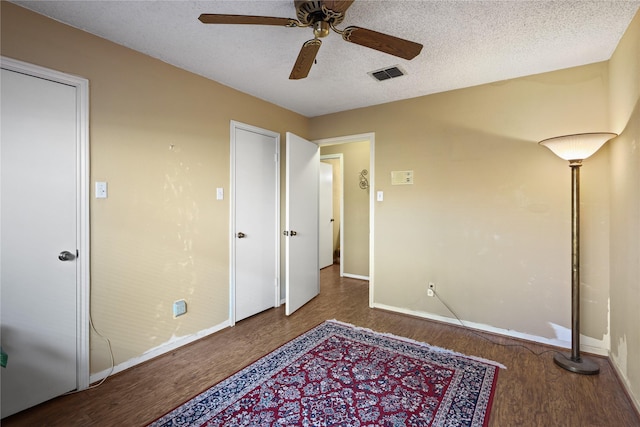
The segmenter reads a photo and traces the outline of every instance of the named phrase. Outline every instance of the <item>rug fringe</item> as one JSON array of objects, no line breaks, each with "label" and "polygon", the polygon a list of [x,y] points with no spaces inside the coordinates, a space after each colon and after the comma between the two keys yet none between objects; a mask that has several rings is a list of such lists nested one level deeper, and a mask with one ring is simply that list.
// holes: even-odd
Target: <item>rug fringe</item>
[{"label": "rug fringe", "polygon": [[427,343],[396,335],[389,333],[375,331],[371,329],[354,325],[349,323],[340,321],[336,319],[330,319],[325,322],[333,323],[341,325],[366,332],[373,333],[383,336],[406,342],[421,346],[426,347],[434,351],[453,355],[466,358],[472,360],[482,363],[492,365],[504,370],[508,369],[504,365],[498,362],[488,359],[475,356],[471,356],[448,349],[432,345]]}]

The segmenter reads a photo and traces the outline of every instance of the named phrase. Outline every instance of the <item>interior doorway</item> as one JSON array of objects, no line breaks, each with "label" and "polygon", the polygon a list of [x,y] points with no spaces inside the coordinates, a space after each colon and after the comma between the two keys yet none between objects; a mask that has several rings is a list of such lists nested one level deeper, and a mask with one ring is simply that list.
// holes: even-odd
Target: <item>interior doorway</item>
[{"label": "interior doorway", "polygon": [[322,269],[334,264],[336,250],[339,246],[337,245],[334,236],[339,227],[335,227],[336,219],[339,215],[334,214],[334,199],[341,200],[334,195],[338,189],[334,184],[334,174],[337,168],[329,159],[323,159],[321,156],[319,167],[319,232],[319,268]]},{"label": "interior doorway", "polygon": [[1,290],[2,296],[1,327],[2,348],[8,355],[7,367],[2,370],[2,418],[70,391],[86,389],[89,382],[89,274],[88,179],[89,175],[88,138],[88,80],[1,57],[2,73],[2,164],[1,195],[2,203]]},{"label": "interior doorway", "polygon": [[[365,280],[369,280],[370,288],[370,305],[373,300],[373,291],[374,269],[373,263],[374,245],[373,237],[374,225],[374,203],[375,175],[374,171],[375,157],[375,133],[370,133],[317,140],[315,141],[320,147],[322,157],[343,154],[342,178],[343,182],[343,193],[341,207],[342,211],[340,225],[340,264],[341,276]],[[363,148],[368,159],[363,160]]]},{"label": "interior doorway", "polygon": [[[343,163],[343,156],[341,152],[336,154],[330,154],[320,155],[321,162],[329,167],[331,171],[331,187],[330,194],[326,198],[321,200],[321,210],[329,210],[328,206],[322,207],[322,204],[330,197],[331,220],[328,226],[329,230],[324,230],[325,233],[329,232],[330,236],[323,237],[331,241],[326,244],[331,246],[331,265],[336,264],[341,266],[340,251],[343,244],[341,231],[343,219],[343,181],[342,177]],[[322,228],[322,220],[321,223],[321,233],[323,233]],[[340,269],[341,276],[344,272]]]},{"label": "interior doorway", "polygon": [[237,122],[231,121],[231,237],[230,271],[231,293],[231,324],[279,304],[279,185],[279,155],[280,137],[278,133]]}]

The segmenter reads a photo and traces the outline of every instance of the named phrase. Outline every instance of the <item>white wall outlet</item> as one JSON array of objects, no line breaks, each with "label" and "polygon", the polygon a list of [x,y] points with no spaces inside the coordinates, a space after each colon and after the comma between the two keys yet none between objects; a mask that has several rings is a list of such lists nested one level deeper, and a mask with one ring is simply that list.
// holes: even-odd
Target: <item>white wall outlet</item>
[{"label": "white wall outlet", "polygon": [[223,200],[224,198],[224,192],[223,188],[217,188],[216,191],[216,199],[219,200]]},{"label": "white wall outlet", "polygon": [[427,293],[429,297],[433,297],[435,294],[435,292],[436,286],[434,282],[429,282],[428,285]]},{"label": "white wall outlet", "polygon": [[108,194],[107,193],[107,182],[95,182],[95,197],[98,198],[107,198]]}]

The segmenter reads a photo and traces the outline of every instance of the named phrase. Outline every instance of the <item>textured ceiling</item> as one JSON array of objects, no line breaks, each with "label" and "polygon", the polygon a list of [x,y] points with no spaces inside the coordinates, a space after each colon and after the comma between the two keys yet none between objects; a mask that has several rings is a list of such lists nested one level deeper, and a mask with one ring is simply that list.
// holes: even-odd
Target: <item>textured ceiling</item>
[{"label": "textured ceiling", "polygon": [[[204,25],[196,19],[202,13],[243,14],[295,18],[294,1],[219,1],[12,1],[17,4],[63,22],[309,117],[508,79],[607,60],[640,7],[640,0],[596,1],[518,1],[475,0],[386,1],[356,0],[339,28],[355,25],[415,41],[425,45],[420,55],[408,61],[344,41],[335,32],[325,39],[307,79],[293,81],[288,78],[302,44],[313,37],[311,29],[242,25]],[[366,73],[395,65],[406,71],[407,75],[379,83]]]}]

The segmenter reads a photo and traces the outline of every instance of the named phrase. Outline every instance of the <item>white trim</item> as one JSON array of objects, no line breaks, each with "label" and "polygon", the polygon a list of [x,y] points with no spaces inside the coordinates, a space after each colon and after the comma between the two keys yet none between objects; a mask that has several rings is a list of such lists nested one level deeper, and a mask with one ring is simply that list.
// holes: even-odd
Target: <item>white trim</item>
[{"label": "white trim", "polygon": [[[430,313],[391,306],[383,304],[375,303],[371,308],[375,308],[425,319],[433,320],[475,330],[482,331],[504,336],[547,345],[569,349],[572,346],[570,341],[559,339],[552,339],[524,333],[508,329],[497,328],[489,325],[477,323],[469,321],[461,321],[457,319],[438,315]],[[602,348],[586,345],[581,345],[581,350],[588,353],[603,356],[608,356],[608,351]]]},{"label": "white trim", "polygon": [[90,304],[90,228],[89,219],[90,181],[89,106],[89,80],[2,56],[0,56],[1,67],[5,69],[71,86],[76,88],[77,116],[77,158],[76,162],[77,180],[76,198],[77,202],[77,243],[78,257],[76,263],[77,323],[77,390],[84,390],[89,386],[90,380],[89,314]]},{"label": "white trim", "polygon": [[349,274],[350,273],[346,273],[342,276],[344,277],[368,281],[370,279],[368,276]]},{"label": "white trim", "polygon": [[276,149],[274,162],[275,172],[275,224],[274,224],[276,236],[275,242],[276,246],[275,255],[275,261],[274,306],[277,307],[281,305],[280,294],[280,199],[280,134],[276,132],[271,131],[236,121],[230,120],[230,188],[229,195],[230,199],[229,203],[230,207],[229,232],[229,294],[229,322],[230,326],[235,326],[235,279],[235,249],[236,241],[234,232],[236,228],[235,224],[236,214],[235,209],[236,191],[235,184],[236,136],[236,130],[240,129],[266,136],[273,137],[276,141]]},{"label": "white trim", "polygon": [[[374,308],[374,259],[375,213],[375,136],[374,132],[360,134],[315,140],[314,142],[321,147],[323,146],[343,144],[353,142],[369,141],[370,151],[370,163],[369,167],[370,177],[369,181],[370,185],[369,204],[369,299],[369,307]],[[343,263],[341,259],[341,276],[348,277],[355,277],[351,275],[349,276],[343,273]],[[342,237],[345,233],[341,233],[341,258],[344,246]],[[341,226],[345,226],[342,222]]]},{"label": "white trim", "polygon": [[164,354],[168,353],[183,346],[213,334],[231,326],[228,320],[212,327],[187,336],[177,337],[173,337],[167,342],[157,347],[151,349],[147,351],[141,356],[130,359],[117,365],[113,369],[109,368],[91,375],[90,380],[92,384],[105,378],[106,377],[125,370]]}]

